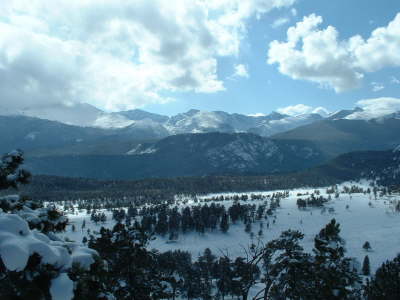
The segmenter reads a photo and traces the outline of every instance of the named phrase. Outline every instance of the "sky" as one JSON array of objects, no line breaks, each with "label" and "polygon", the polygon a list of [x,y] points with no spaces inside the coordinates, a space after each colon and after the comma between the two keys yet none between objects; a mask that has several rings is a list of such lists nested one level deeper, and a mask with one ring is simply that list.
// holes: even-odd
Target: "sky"
[{"label": "sky", "polygon": [[330,111],[357,106],[381,105],[400,107],[400,0],[338,0],[332,1],[310,0],[31,0],[2,0],[0,4],[0,107],[15,109],[42,109],[61,105],[73,106],[77,103],[88,103],[106,111],[117,111],[138,108],[161,114],[172,115],[194,109],[212,111],[217,110],[247,114],[264,114],[274,111],[296,114],[318,111]]}]

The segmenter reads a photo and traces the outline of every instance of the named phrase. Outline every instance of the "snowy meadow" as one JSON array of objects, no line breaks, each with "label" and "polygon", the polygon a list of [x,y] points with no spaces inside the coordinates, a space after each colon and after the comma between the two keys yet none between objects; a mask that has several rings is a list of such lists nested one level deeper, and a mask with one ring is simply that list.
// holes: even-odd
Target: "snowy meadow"
[{"label": "snowy meadow", "polygon": [[[174,204],[169,204],[169,208],[176,207],[180,212],[186,207],[210,206],[212,203],[224,206],[227,212],[232,205],[239,203],[243,205],[259,206],[266,204],[267,208],[262,217],[258,219],[253,216],[250,226],[239,220],[235,222],[230,222],[229,229],[225,234],[219,228],[211,229],[205,229],[204,232],[188,231],[184,233],[180,230],[173,237],[169,234],[155,234],[149,246],[162,252],[170,250],[180,250],[189,251],[193,257],[199,256],[206,248],[210,248],[216,256],[227,254],[232,257],[242,256],[251,244],[266,243],[271,240],[278,238],[281,232],[288,229],[299,230],[305,235],[301,243],[305,250],[311,253],[314,243],[314,236],[334,217],[341,226],[341,235],[346,243],[347,256],[354,257],[361,263],[366,254],[370,257],[372,271],[378,268],[383,262],[396,256],[400,251],[400,213],[396,206],[400,199],[399,194],[387,194],[383,189],[373,192],[373,182],[346,182],[336,186],[337,193],[328,190],[333,187],[309,188],[304,188],[287,191],[260,191],[245,193],[225,193],[204,195],[193,197],[178,195]],[[65,239],[80,242],[86,237],[99,231],[101,227],[112,228],[116,223],[112,213],[113,208],[99,208],[95,210],[97,214],[105,214],[103,220],[94,221],[86,209],[78,209],[78,204],[74,204],[66,211],[69,222],[66,231],[58,234]],[[312,194],[328,200],[321,205],[299,207],[298,199],[308,199]],[[268,208],[274,195],[287,193],[285,197],[279,198],[279,206],[268,213]],[[133,220],[142,221],[139,208],[139,213]],[[368,241],[371,249],[364,249],[363,245]],[[252,199],[252,195],[256,195],[263,199]],[[59,208],[64,207],[70,204],[62,203]],[[124,206],[123,210],[127,212],[128,208]]]}]

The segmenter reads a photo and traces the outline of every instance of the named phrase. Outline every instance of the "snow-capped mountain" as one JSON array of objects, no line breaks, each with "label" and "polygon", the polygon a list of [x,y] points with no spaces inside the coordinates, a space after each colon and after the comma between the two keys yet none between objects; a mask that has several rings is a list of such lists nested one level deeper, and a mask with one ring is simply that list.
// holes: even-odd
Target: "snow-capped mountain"
[{"label": "snow-capped mountain", "polygon": [[120,114],[107,113],[89,104],[83,103],[84,104],[77,103],[75,104],[59,104],[51,106],[33,108],[29,108],[14,110],[6,108],[0,106],[0,115],[5,116],[24,116],[59,122],[69,125],[84,127],[115,128],[121,128],[130,125],[133,121]]},{"label": "snow-capped mountain", "polygon": [[168,116],[161,115],[153,113],[138,109],[133,109],[135,110],[122,111],[114,114],[116,114],[121,115],[125,117],[130,120],[138,121],[148,119],[158,123],[162,123],[166,122],[169,118]]},{"label": "snow-capped mountain", "polygon": [[259,124],[255,127],[248,130],[250,132],[258,134],[262,136],[268,136],[289,130],[301,126],[309,124],[318,121],[325,119],[319,114],[311,113],[309,114],[303,114],[295,116],[282,115],[273,119],[265,119]]},{"label": "snow-capped mountain", "polygon": [[[129,137],[133,140],[150,140],[163,138],[171,135],[193,133],[221,132],[226,133],[253,133],[265,137],[271,136],[306,126],[316,124],[317,128],[319,122],[345,120],[354,121],[383,122],[387,120],[400,119],[400,112],[386,110],[374,111],[357,107],[350,110],[342,110],[329,114],[324,110],[315,110],[311,113],[295,115],[287,115],[282,113],[274,112],[267,114],[248,115],[221,111],[203,111],[194,109],[172,116],[168,116],[152,113],[137,109],[126,111],[108,113],[100,110],[88,104],[77,104],[73,105],[61,105],[39,110],[28,109],[20,111],[14,111],[0,108],[0,115],[26,116],[55,121],[69,125],[107,130],[106,135],[111,135]],[[39,134],[32,130],[27,133],[26,140],[34,140]]]},{"label": "snow-capped mountain", "polygon": [[322,120],[322,116],[318,114],[308,114],[295,116],[291,116],[273,112],[271,114],[259,116],[252,116],[240,114],[231,114],[221,111],[215,111],[211,112],[196,110],[190,110],[190,111],[171,117],[164,125],[171,134],[188,133],[223,132],[248,132],[258,134],[262,136],[267,136],[294,128],[298,126],[305,125],[315,121]]},{"label": "snow-capped mountain", "polygon": [[76,104],[72,105],[60,105],[40,109],[28,109],[16,111],[12,111],[5,109],[0,109],[0,115],[5,115],[26,116],[55,121],[70,125],[85,127],[91,127],[107,129],[119,129],[139,128],[143,132],[147,131],[150,136],[157,136],[162,137],[170,135],[186,133],[227,132],[227,133],[242,132],[246,132],[255,133],[263,136],[267,136],[320,120],[324,118],[321,114],[314,113],[294,116],[291,116],[275,112],[265,115],[247,115],[235,113],[229,113],[221,111],[202,111],[193,109],[170,117],[164,115],[156,114],[137,109],[126,111],[108,113],[100,110],[88,104]]},{"label": "snow-capped mountain", "polygon": [[163,138],[169,136],[170,134],[166,128],[161,124],[153,120],[147,118],[144,119],[132,121],[132,123],[128,126],[120,129],[118,132],[123,135],[128,136],[130,135],[136,138],[144,139],[152,138],[150,139],[159,138]]}]

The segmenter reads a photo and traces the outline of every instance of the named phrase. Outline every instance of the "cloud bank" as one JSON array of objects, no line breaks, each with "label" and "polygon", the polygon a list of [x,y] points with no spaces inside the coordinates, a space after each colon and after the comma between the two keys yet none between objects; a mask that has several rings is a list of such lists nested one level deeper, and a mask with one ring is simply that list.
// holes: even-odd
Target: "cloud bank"
[{"label": "cloud bank", "polygon": [[363,111],[356,112],[352,114],[347,118],[352,119],[367,119],[378,118],[400,111],[400,98],[388,97],[379,97],[381,98],[365,99],[356,102],[356,105],[363,109]]},{"label": "cloud bank", "polygon": [[287,40],[283,42],[275,40],[269,44],[267,63],[272,65],[277,63],[279,72],[294,79],[307,80],[333,89],[337,92],[341,92],[359,87],[362,82],[365,73],[378,71],[386,67],[400,67],[400,12],[386,27],[380,27],[374,30],[368,39],[363,39],[359,34],[344,40],[339,40],[339,33],[335,27],[329,26],[324,29],[319,29],[323,21],[321,16],[313,14],[306,16],[294,26],[290,27],[287,32]]},{"label": "cloud bank", "polygon": [[330,113],[326,108],[322,107],[312,107],[307,105],[301,104],[296,104],[298,105],[294,105],[281,108],[277,109],[277,112],[291,116],[296,116],[300,115],[314,113],[322,115],[320,116],[325,116],[329,114]]},{"label": "cloud bank", "polygon": [[291,6],[296,0],[152,0],[64,0],[50,1],[28,0],[3,0],[0,9],[0,86],[1,105],[20,108],[61,104],[71,105],[77,102],[87,102],[105,109],[114,110],[138,107],[151,103],[164,103],[172,100],[168,95],[177,91],[192,91],[202,93],[211,93],[224,90],[223,82],[217,75],[218,57],[238,55],[241,42],[246,34],[246,22],[253,17],[259,17],[273,9]]}]

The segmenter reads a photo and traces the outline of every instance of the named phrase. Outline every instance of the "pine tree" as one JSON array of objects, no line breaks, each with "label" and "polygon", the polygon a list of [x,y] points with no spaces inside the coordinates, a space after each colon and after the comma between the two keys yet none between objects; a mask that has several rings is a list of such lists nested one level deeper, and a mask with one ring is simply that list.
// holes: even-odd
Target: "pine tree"
[{"label": "pine tree", "polygon": [[400,299],[400,255],[399,255],[391,261],[387,261],[380,266],[377,270],[375,274],[367,284],[365,288],[365,298],[369,300],[395,300]]},{"label": "pine tree", "polygon": [[252,229],[252,225],[250,221],[247,221],[245,225],[245,231],[246,233],[250,233]]},{"label": "pine tree", "polygon": [[171,299],[176,299],[176,297],[184,294],[184,283],[187,272],[187,270],[191,268],[192,264],[191,257],[190,253],[183,251],[178,250],[174,251],[169,251],[161,253],[156,256],[157,262],[157,266],[161,273],[161,277],[172,287],[166,291],[166,298]]},{"label": "pine tree", "polygon": [[210,249],[206,248],[203,253],[198,259],[196,263],[199,269],[201,281],[198,283],[200,284],[201,296],[204,299],[212,299],[213,285],[213,280],[215,273],[214,265],[216,258],[212,253]]},{"label": "pine tree", "polygon": [[220,226],[221,231],[224,233],[225,233],[229,230],[229,226],[228,215],[225,213],[224,213],[221,219]]},{"label": "pine tree", "polygon": [[13,188],[17,189],[18,184],[28,184],[31,174],[24,169],[20,168],[24,161],[23,152],[19,150],[15,150],[3,156],[0,160],[0,190],[4,189]]},{"label": "pine tree", "polygon": [[105,284],[108,288],[110,293],[114,295],[117,299],[125,299],[142,300],[159,299],[164,293],[164,288],[159,271],[157,267],[156,253],[146,249],[151,238],[142,228],[134,227],[127,228],[123,223],[117,223],[112,230],[106,229],[102,227],[98,238],[91,237],[89,244],[90,247],[98,251],[102,259],[106,261],[108,266],[108,270]]},{"label": "pine tree", "polygon": [[81,226],[82,230],[86,227],[86,220],[84,219],[82,223],[82,228]]},{"label": "pine tree", "polygon": [[220,257],[217,263],[216,268],[216,273],[218,293],[221,298],[224,299],[226,295],[229,295],[232,291],[232,283],[234,275],[231,265],[231,261],[229,257],[225,256],[221,257]]},{"label": "pine tree", "polygon": [[314,288],[310,283],[313,276],[313,272],[312,263],[310,255],[305,253],[299,243],[304,236],[301,232],[297,231],[288,230],[281,233],[279,238],[271,241],[265,246],[264,263],[264,281],[266,285],[264,299],[314,299],[310,296],[315,292]]},{"label": "pine tree", "polygon": [[241,296],[243,300],[247,300],[249,291],[259,277],[260,273],[259,267],[247,261],[242,257],[238,257],[234,262],[233,266],[233,270],[234,278],[232,282],[232,289],[235,295]]},{"label": "pine tree", "polygon": [[360,282],[360,279],[356,269],[352,266],[354,265],[353,260],[344,256],[345,252],[344,241],[340,236],[340,224],[334,219],[326,225],[314,239],[315,266],[314,270],[315,274],[315,286],[319,288],[315,292],[315,299],[352,299],[359,293],[357,288]]},{"label": "pine tree", "polygon": [[363,261],[362,270],[362,274],[366,276],[369,276],[370,274],[370,261],[368,255],[366,255]]},{"label": "pine tree", "polygon": [[366,241],[363,245],[363,249],[367,251],[369,251],[371,249],[371,245],[370,245],[369,241]]}]

